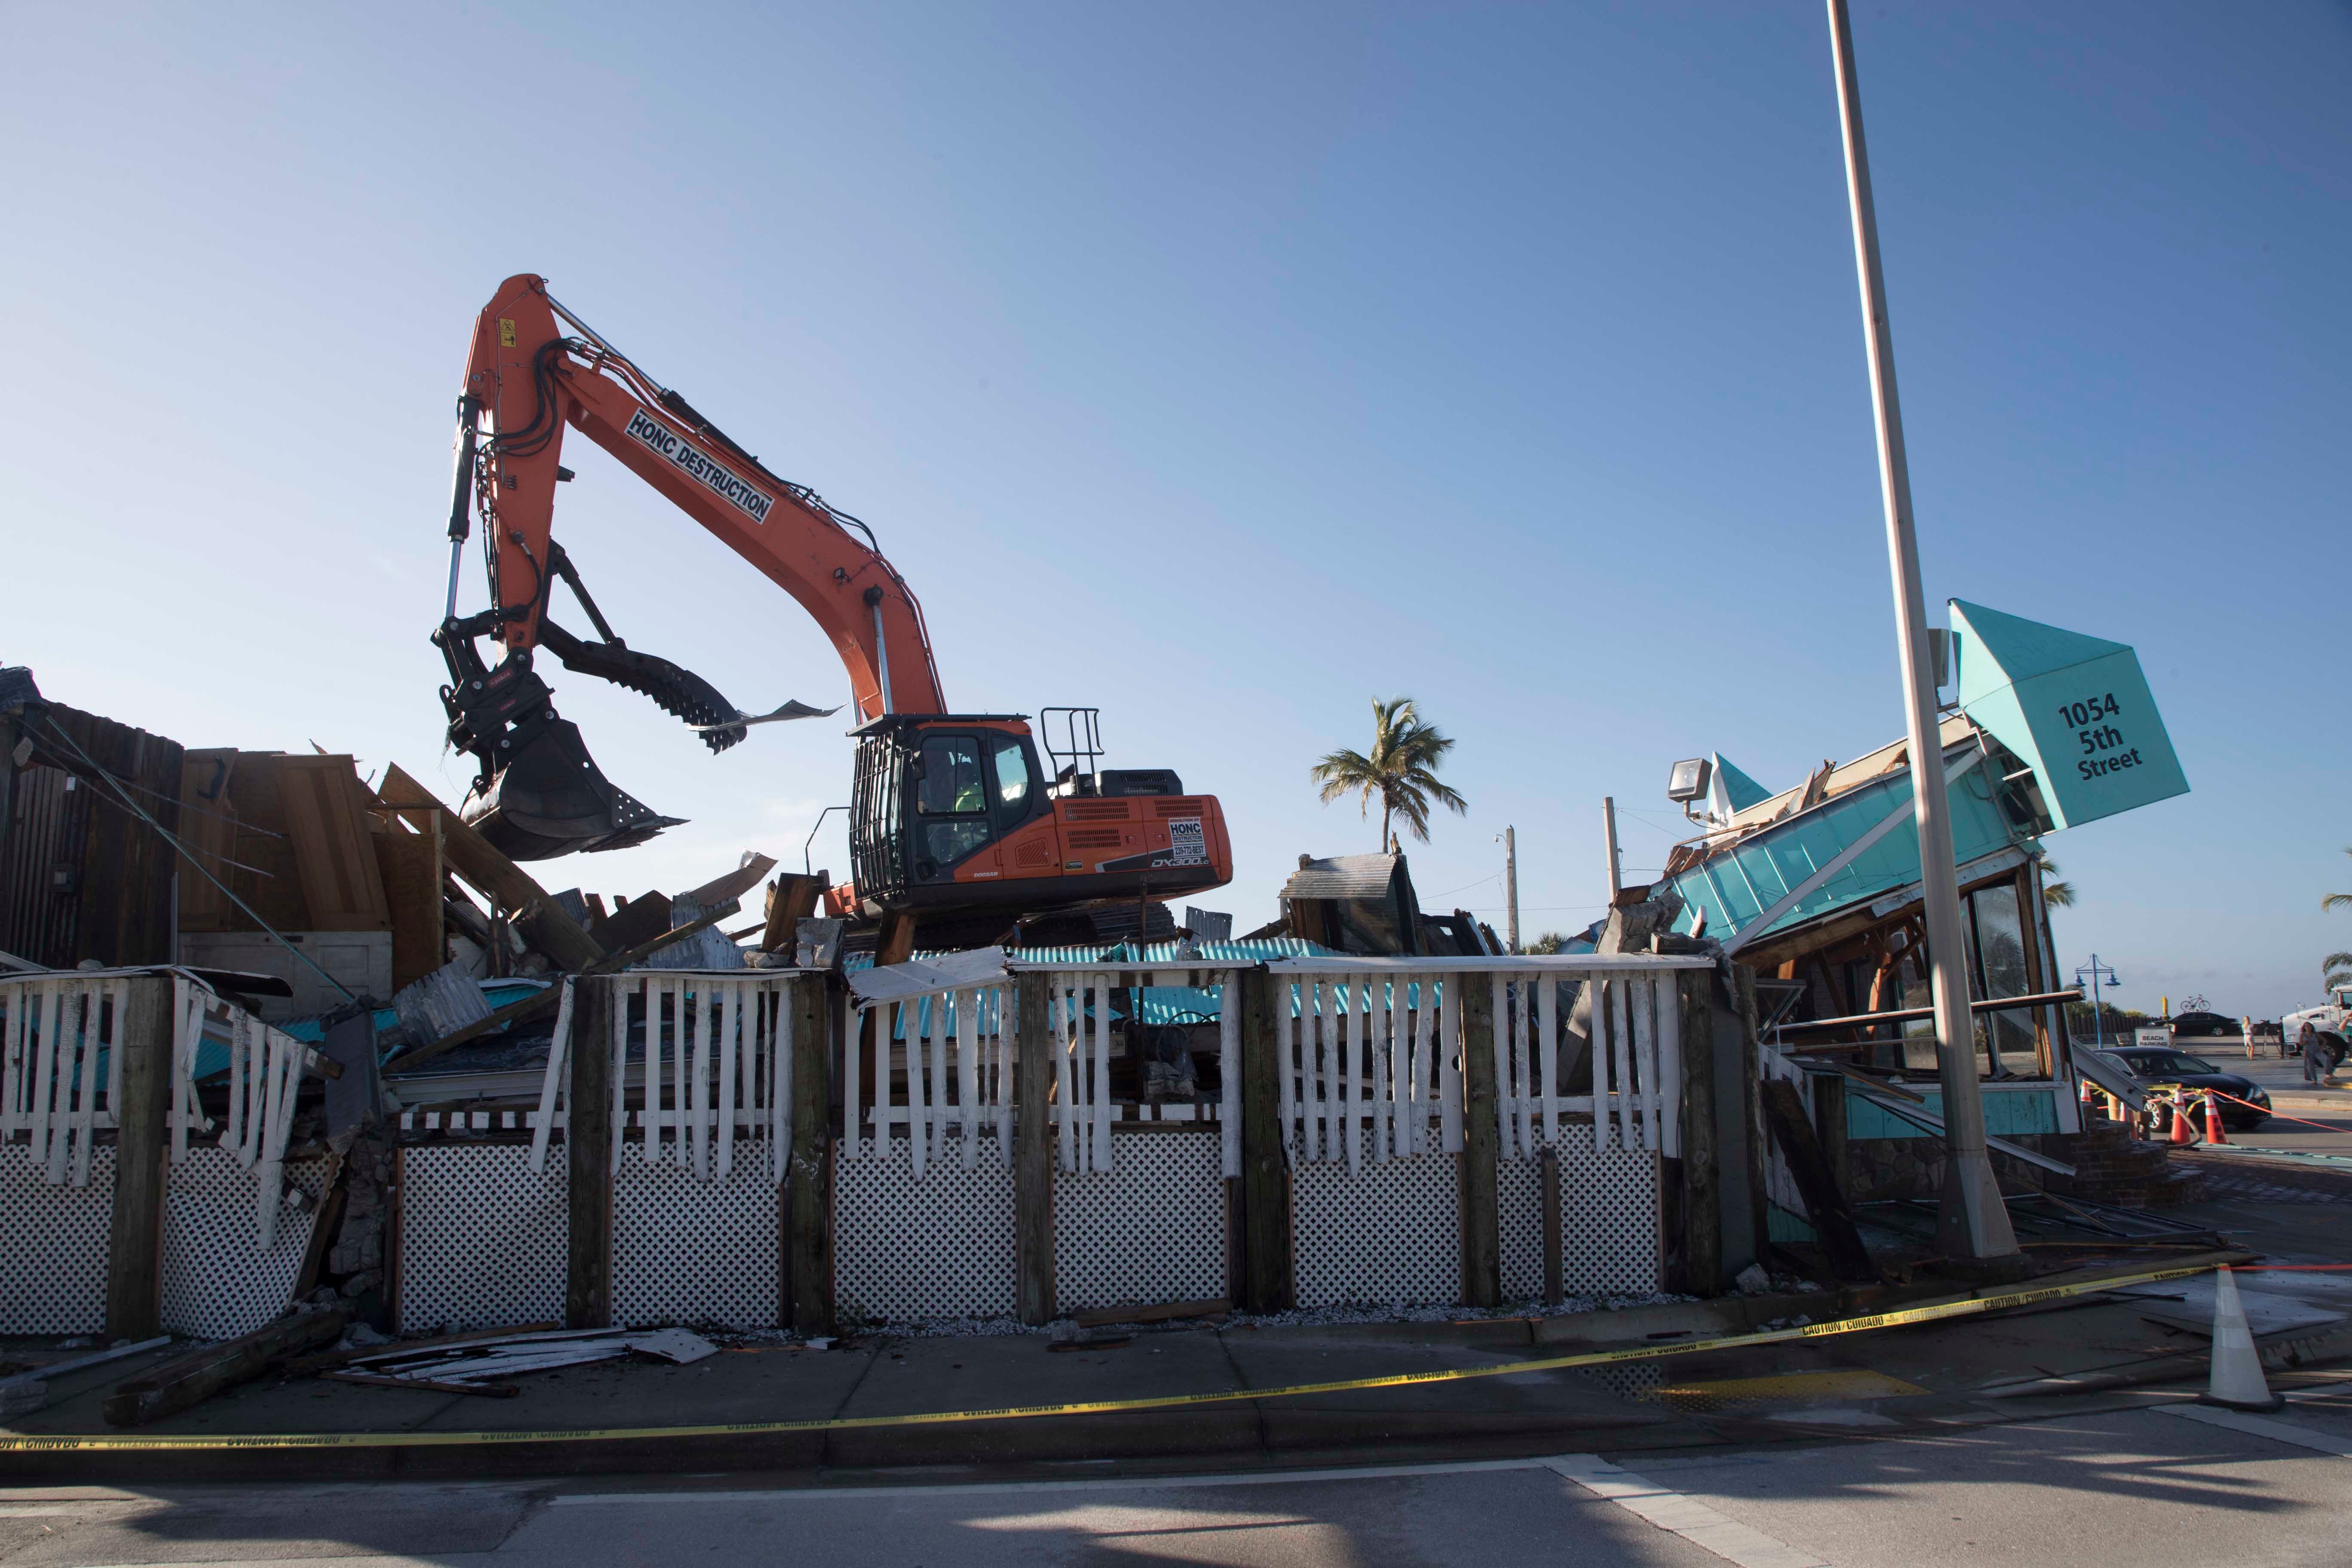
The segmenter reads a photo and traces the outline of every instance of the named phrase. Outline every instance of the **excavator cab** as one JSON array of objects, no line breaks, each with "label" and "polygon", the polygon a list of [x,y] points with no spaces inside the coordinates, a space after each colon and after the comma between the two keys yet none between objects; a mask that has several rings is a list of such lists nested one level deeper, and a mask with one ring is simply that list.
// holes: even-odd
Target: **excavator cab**
[{"label": "excavator cab", "polygon": [[1231,878],[1231,854],[1221,810],[1213,797],[1183,795],[1178,775],[1167,769],[1076,774],[1066,766],[1058,783],[1049,779],[1024,715],[887,715],[861,725],[849,823],[857,911],[870,919],[890,912],[1003,910],[1006,926],[1015,914],[1097,903],[1131,907],[1138,899],[1163,900],[1220,886]]}]

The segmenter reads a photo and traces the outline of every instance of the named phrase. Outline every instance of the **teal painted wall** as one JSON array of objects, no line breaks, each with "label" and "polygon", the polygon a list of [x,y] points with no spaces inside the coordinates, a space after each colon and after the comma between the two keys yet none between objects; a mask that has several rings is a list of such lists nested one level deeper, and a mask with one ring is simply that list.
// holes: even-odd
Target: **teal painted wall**
[{"label": "teal painted wall", "polygon": [[[2007,1090],[1988,1088],[1983,1096],[1987,1131],[1995,1137],[2060,1132],[2053,1087],[2038,1084],[2032,1088]],[[1864,1098],[1849,1082],[1847,1106],[1849,1139],[1909,1139],[1934,1135]],[[1922,1109],[1941,1117],[1941,1098],[1939,1089],[1912,1087],[1927,1102]]]}]

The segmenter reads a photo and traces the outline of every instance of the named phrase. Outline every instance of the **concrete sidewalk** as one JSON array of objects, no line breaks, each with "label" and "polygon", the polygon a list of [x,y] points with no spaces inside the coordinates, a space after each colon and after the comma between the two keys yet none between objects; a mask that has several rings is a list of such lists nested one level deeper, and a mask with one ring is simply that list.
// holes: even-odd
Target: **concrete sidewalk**
[{"label": "concrete sidewalk", "polygon": [[[2094,1371],[2200,1344],[2144,1320],[2148,1304],[2094,1293],[2027,1312],[1688,1353],[1591,1368],[1550,1369],[1376,1389],[1041,1417],[786,1432],[677,1436],[645,1429],[910,1415],[1269,1389],[1353,1378],[1485,1368],[1601,1345],[1671,1345],[1787,1320],[1840,1315],[1836,1297],[1746,1299],[1552,1319],[1308,1328],[1138,1328],[1128,1345],[1057,1352],[1041,1334],[955,1339],[868,1336],[829,1350],[745,1343],[688,1367],[628,1360],[525,1376],[519,1397],[498,1399],[296,1379],[252,1383],[140,1432],[233,1439],[243,1435],[362,1433],[413,1436],[419,1441],[360,1448],[0,1454],[0,1477],[54,1479],[318,1479],[1040,1464],[1116,1459],[1292,1464],[1367,1449],[1444,1455],[1672,1447],[1948,1421],[2000,1421],[2025,1413],[1984,1405],[1975,1391],[2010,1377]],[[137,1365],[100,1374],[16,1426],[24,1436],[117,1435],[100,1420],[100,1401]],[[1868,1311],[1969,1292],[1946,1283],[1874,1292]],[[488,1431],[543,1435],[546,1440],[484,1445],[436,1443],[436,1435]],[[2141,1254],[2103,1272],[2119,1275],[2168,1261]]]}]

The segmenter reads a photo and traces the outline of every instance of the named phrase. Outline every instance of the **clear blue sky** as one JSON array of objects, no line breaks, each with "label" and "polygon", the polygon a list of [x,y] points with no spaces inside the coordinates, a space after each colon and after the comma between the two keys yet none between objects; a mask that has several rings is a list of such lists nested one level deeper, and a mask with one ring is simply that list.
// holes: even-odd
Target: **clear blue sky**
[{"label": "clear blue sky", "polygon": [[[463,791],[469,767],[439,756],[436,656],[452,404],[470,321],[500,278],[525,269],[778,468],[867,519],[925,601],[951,702],[991,710],[1099,703],[1117,763],[1172,766],[1226,802],[1241,876],[1209,904],[1262,922],[1295,856],[1374,848],[1377,827],[1314,801],[1308,763],[1366,735],[1370,696],[1409,691],[1459,742],[1448,774],[1474,805],[1412,855],[1425,903],[1500,912],[1497,833],[1517,825],[1528,926],[1581,927],[1601,900],[1599,797],[1622,802],[1629,864],[1656,866],[1678,823],[1661,793],[1671,760],[1718,748],[1772,788],[1901,732],[1867,394],[1823,13],[1792,4],[1667,6],[20,6],[0,78],[7,344],[0,477],[10,564],[0,658],[31,664],[52,696],[202,745],[347,750]],[[2231,1013],[2312,1001],[2320,953],[2352,938],[2318,896],[2352,884],[2344,461],[2352,324],[2352,12],[2322,3],[2134,4],[1863,5],[1856,23],[1928,588],[2137,646],[2195,793],[2051,841],[2083,902],[2057,921],[2063,960],[2101,952],[2136,1005],[2200,991]],[[839,666],[797,609],[583,439],[558,529],[623,635],[706,672],[745,708],[841,698]],[[691,884],[757,846],[794,863],[817,807],[845,797],[850,746],[833,723],[770,728],[718,760],[639,698],[558,671],[558,698],[623,787],[694,824],[639,850],[545,868],[607,892]],[[845,870],[836,816],[817,851]]]}]

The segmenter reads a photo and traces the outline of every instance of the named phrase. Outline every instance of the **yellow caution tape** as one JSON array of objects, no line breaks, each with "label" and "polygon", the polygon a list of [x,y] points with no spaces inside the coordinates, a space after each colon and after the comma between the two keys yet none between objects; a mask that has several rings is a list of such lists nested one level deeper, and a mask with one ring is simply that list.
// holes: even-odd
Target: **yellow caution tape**
[{"label": "yellow caution tape", "polygon": [[173,1435],[13,1436],[0,1437],[0,1454],[333,1449],[598,1442],[745,1436],[949,1424],[1139,1411],[1456,1382],[1500,1375],[1592,1366],[1864,1331],[1979,1314],[2089,1293],[2193,1277],[2217,1266],[2204,1263],[1981,1297],[1973,1297],[1813,1324],[1707,1339],[1532,1359],[1475,1368],[1408,1373],[1276,1387],[1076,1403],[911,1414],[629,1428],[189,1436]]}]

